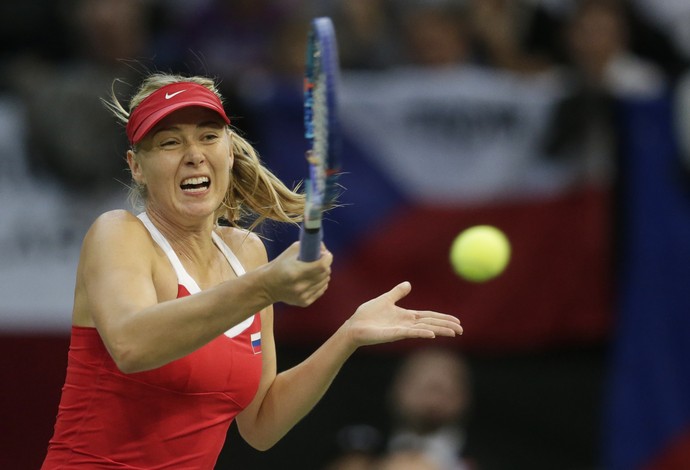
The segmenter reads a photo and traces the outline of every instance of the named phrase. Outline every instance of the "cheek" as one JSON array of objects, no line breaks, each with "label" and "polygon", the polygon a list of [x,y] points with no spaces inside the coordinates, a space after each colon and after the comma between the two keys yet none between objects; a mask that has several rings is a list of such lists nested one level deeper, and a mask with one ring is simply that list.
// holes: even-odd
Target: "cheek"
[{"label": "cheek", "polygon": [[175,176],[179,166],[173,161],[168,161],[164,159],[160,159],[154,162],[149,161],[147,165],[140,167],[140,175],[141,183],[145,183],[147,187],[152,188],[157,187],[169,192],[170,186],[175,184],[176,179]]},{"label": "cheek", "polygon": [[233,164],[232,158],[226,159],[217,167],[218,171],[216,177],[218,183],[220,188],[227,190],[231,180],[231,176]]},{"label": "cheek", "polygon": [[213,159],[214,164],[213,165],[216,171],[215,179],[219,183],[219,187],[225,192],[229,186],[232,177],[231,173],[234,165],[234,157],[231,149],[232,145],[231,137],[227,138],[222,145],[222,149],[218,149],[218,152]]}]

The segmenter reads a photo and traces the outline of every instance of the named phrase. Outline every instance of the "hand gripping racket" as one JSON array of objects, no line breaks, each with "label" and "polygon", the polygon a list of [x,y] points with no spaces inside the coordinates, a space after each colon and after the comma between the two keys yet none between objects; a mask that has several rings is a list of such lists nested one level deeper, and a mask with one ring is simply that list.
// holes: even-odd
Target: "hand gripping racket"
[{"label": "hand gripping racket", "polygon": [[299,259],[303,261],[314,261],[320,257],[321,243],[323,239],[322,218],[323,212],[332,206],[337,195],[337,178],[340,168],[338,147],[337,86],[339,71],[337,45],[334,28],[330,19],[325,16],[312,20],[308,39],[304,85],[304,110],[305,136],[310,146],[307,156],[309,174],[305,184],[305,213],[300,235],[300,250]]}]

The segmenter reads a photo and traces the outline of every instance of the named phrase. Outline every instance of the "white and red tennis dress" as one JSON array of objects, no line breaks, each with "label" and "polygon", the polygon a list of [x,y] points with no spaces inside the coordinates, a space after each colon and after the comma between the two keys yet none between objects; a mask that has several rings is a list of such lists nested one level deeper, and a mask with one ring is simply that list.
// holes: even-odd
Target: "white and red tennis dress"
[{"label": "white and red tennis dress", "polygon": [[[66,377],[54,431],[42,469],[94,468],[105,469],[212,469],[223,446],[229,426],[237,414],[251,402],[258,388],[262,366],[260,337],[261,321],[258,313],[189,355],[153,370],[130,374],[121,373],[105,348],[96,328],[73,326]],[[165,252],[178,276],[178,298],[197,293],[201,290],[184,268],[168,242],[143,212],[139,216],[155,241]],[[245,272],[238,259],[218,235],[213,233],[213,240],[239,277]]]}]

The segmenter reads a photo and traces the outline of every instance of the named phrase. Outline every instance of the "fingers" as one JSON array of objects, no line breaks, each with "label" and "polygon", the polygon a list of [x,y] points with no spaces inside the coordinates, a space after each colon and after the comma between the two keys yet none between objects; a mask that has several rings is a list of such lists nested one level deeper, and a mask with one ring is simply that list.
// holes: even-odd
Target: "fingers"
[{"label": "fingers", "polygon": [[427,330],[433,332],[435,336],[441,336],[452,337],[463,334],[463,329],[458,318],[454,317],[454,316],[431,311],[425,311],[421,312],[415,312],[416,321],[413,328]]},{"label": "fingers", "polygon": [[453,323],[460,324],[460,320],[456,317],[452,315],[446,314],[441,313],[433,311],[414,311],[415,315],[419,318],[425,318],[442,320],[447,321]]},{"label": "fingers", "polygon": [[330,281],[330,269],[327,268],[324,272],[312,278],[303,280],[294,286],[296,294],[295,299],[287,302],[297,306],[305,307],[310,305],[323,295],[327,289]]},{"label": "fingers", "polygon": [[406,329],[406,334],[401,338],[424,338],[433,339],[437,337],[455,337],[462,334],[462,328],[459,333],[455,329],[438,326],[433,326],[425,324],[420,324]]},{"label": "fingers", "polygon": [[321,257],[328,256],[332,259],[332,254],[326,247],[324,243],[321,243],[321,249],[320,251]]},{"label": "fingers", "polygon": [[310,305],[323,295],[327,289],[331,278],[331,266],[333,258],[332,254],[322,245],[321,257],[317,260],[311,263],[312,265],[305,269],[305,289],[301,306],[305,307]]},{"label": "fingers", "polygon": [[427,322],[422,324],[417,325],[417,327],[433,332],[435,336],[454,337],[458,335],[462,335],[463,331],[462,327],[460,325],[445,323],[437,323]]},{"label": "fingers", "polygon": [[325,293],[328,288],[329,283],[329,279],[327,279],[319,286],[314,291],[314,293],[310,299],[308,305],[310,305],[317,300]]},{"label": "fingers", "polygon": [[271,281],[269,285],[270,297],[274,303],[280,301],[293,305],[305,307],[311,304],[321,296],[327,288],[331,275],[332,254],[322,245],[320,258],[312,262],[298,261],[299,242],[295,242],[270,263]]},{"label": "fingers", "polygon": [[404,281],[396,286],[384,295],[389,296],[394,303],[396,303],[405,297],[410,293],[412,288],[410,282]]}]

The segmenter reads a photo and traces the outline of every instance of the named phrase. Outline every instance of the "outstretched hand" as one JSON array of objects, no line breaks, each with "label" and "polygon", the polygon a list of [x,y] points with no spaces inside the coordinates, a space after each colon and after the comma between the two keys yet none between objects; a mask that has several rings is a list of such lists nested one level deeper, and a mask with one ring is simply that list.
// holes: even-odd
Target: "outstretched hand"
[{"label": "outstretched hand", "polygon": [[411,292],[411,283],[403,282],[384,294],[361,305],[349,320],[345,323],[349,336],[357,347],[395,341],[410,338],[426,338],[430,339],[440,336],[452,337],[462,334],[463,330],[458,319],[454,316],[432,311],[409,310],[395,305]]}]

